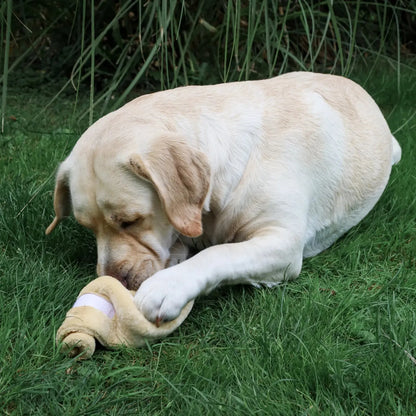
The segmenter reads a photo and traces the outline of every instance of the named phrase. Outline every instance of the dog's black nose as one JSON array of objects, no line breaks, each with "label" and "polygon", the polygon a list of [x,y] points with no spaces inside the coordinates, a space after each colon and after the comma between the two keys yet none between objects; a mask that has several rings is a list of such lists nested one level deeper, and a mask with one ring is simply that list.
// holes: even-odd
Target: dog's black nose
[{"label": "dog's black nose", "polygon": [[161,268],[156,262],[151,259],[145,259],[137,265],[133,266],[129,265],[124,262],[119,264],[112,263],[105,266],[103,275],[108,275],[113,277],[120,281],[127,289],[132,290],[137,290],[140,286],[142,282],[151,276]]}]

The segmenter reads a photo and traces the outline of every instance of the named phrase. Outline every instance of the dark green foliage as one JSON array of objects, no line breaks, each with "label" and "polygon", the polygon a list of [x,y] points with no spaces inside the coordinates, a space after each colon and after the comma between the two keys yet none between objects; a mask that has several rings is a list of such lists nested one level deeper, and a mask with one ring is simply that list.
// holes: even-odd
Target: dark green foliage
[{"label": "dark green foliage", "polygon": [[[33,68],[45,79],[63,75],[69,79],[64,88],[86,89],[89,81],[92,96],[89,108],[90,120],[95,107],[101,115],[119,106],[131,94],[136,94],[141,90],[156,90],[197,83],[201,84],[268,77],[292,70],[312,70],[349,75],[355,63],[366,61],[370,58],[391,56],[398,62],[402,53],[409,55],[416,51],[416,1],[307,1],[294,0],[276,1],[254,0],[201,1],[161,0],[148,1],[128,0],[120,2],[96,1],[93,14],[90,1],[39,1],[27,0],[13,3],[12,35],[11,46],[1,54],[2,58],[10,54],[10,71],[18,67]],[[2,6],[2,36],[5,37],[6,2]]]}]

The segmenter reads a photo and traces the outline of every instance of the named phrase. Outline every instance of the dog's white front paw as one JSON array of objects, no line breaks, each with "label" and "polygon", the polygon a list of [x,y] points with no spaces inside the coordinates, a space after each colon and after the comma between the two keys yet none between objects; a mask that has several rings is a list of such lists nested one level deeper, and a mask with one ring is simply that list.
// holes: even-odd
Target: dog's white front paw
[{"label": "dog's white front paw", "polygon": [[190,287],[189,282],[184,281],[174,276],[173,269],[166,269],[158,272],[143,282],[136,293],[134,300],[136,306],[148,320],[157,324],[164,321],[169,321],[174,319],[179,316],[180,312],[187,302],[196,297]]}]

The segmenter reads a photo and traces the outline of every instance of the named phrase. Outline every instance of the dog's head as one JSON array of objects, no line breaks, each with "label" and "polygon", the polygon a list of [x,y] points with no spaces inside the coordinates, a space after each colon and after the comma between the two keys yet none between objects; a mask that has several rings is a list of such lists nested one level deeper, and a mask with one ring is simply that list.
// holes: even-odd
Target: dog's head
[{"label": "dog's head", "polygon": [[48,235],[64,217],[69,215],[72,209],[77,222],[95,232],[98,253],[97,274],[114,276],[131,289],[137,289],[143,280],[165,267],[170,255],[170,249],[179,233],[193,238],[202,234],[202,207],[208,191],[210,174],[206,156],[171,133],[156,134],[150,126],[128,126],[106,128],[106,123],[101,122],[94,125],[82,136],[68,157],[60,166],[58,170],[54,195],[55,218],[46,231]]}]

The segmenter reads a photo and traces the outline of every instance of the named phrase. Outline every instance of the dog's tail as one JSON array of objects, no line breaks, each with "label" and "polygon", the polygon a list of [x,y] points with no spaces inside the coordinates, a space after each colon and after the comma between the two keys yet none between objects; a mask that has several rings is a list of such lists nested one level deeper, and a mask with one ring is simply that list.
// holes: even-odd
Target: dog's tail
[{"label": "dog's tail", "polygon": [[400,145],[393,135],[392,137],[392,165],[393,165],[399,162],[401,158],[402,151]]}]

